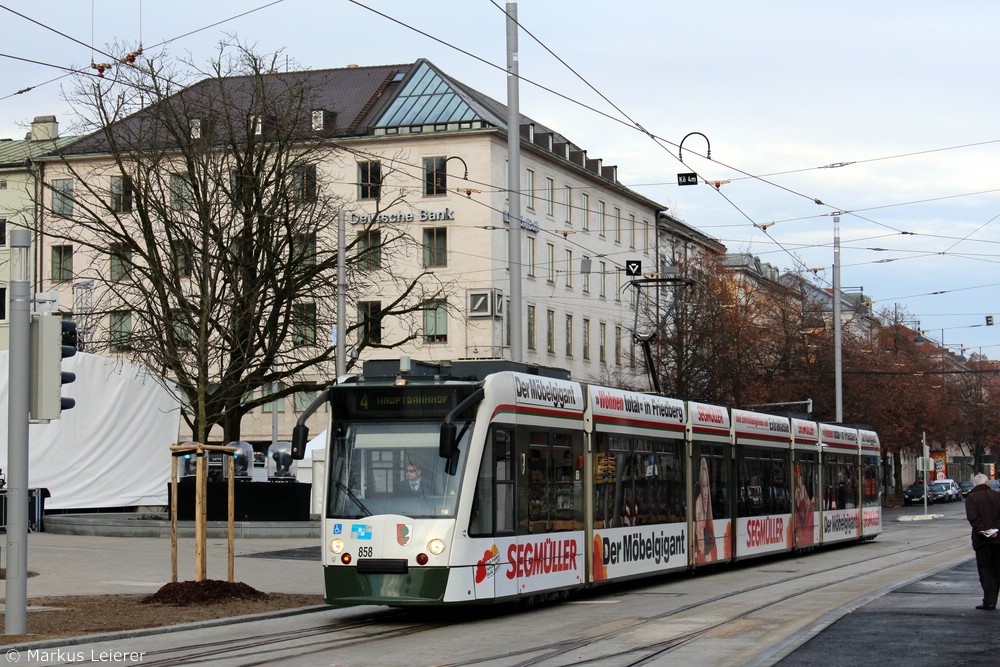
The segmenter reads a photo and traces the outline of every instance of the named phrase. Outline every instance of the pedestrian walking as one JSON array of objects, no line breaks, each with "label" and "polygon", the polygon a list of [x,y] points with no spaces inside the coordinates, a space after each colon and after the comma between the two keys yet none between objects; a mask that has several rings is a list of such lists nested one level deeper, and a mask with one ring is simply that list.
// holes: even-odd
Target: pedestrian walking
[{"label": "pedestrian walking", "polygon": [[995,610],[1000,589],[1000,527],[1000,492],[994,491],[988,484],[988,477],[983,474],[975,474],[972,479],[975,486],[967,496],[965,505],[967,518],[972,527],[972,543],[975,553],[980,582],[983,590],[983,603],[975,608],[981,610]]}]

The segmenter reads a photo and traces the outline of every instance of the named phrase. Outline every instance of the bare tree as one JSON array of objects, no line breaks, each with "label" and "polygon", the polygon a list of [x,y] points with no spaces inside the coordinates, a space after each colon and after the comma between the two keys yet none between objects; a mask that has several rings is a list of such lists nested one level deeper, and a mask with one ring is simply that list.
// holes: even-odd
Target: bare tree
[{"label": "bare tree", "polygon": [[[184,416],[198,441],[206,441],[213,426],[222,425],[226,441],[239,439],[242,416],[261,405],[303,389],[303,383],[334,375],[333,352],[329,335],[336,320],[338,211],[345,203],[335,195],[330,175],[342,160],[350,174],[356,158],[316,125],[314,110],[325,108],[309,72],[278,72],[279,55],[264,58],[238,42],[224,43],[207,70],[163,59],[138,58],[133,66],[116,66],[102,78],[81,78],[71,99],[89,134],[61,151],[60,166],[78,188],[70,193],[48,180],[43,232],[46,236],[72,243],[78,257],[75,279],[93,282],[93,320],[110,323],[104,333],[85,341],[88,351],[109,351],[162,374],[179,387],[184,400]],[[350,309],[360,308],[353,296],[380,288],[383,300],[339,335],[356,341],[357,352],[369,347],[393,348],[417,337],[416,324],[396,326],[391,340],[378,325],[384,319],[413,324],[425,301],[440,296],[446,287],[425,271],[402,274],[392,258],[414,251],[415,239],[378,212],[403,202],[403,192],[389,193],[383,185],[395,161],[360,185],[367,188],[376,212],[361,216],[346,240]],[[277,392],[254,392],[278,384]]]}]

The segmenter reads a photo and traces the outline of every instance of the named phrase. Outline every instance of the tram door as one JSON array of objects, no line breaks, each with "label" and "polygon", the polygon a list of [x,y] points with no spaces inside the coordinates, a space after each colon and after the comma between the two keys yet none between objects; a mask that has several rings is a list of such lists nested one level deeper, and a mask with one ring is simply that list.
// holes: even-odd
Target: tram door
[{"label": "tram door", "polygon": [[692,542],[694,553],[693,561],[695,565],[731,559],[733,554],[732,531],[733,503],[731,475],[732,468],[727,454],[732,450],[728,445],[694,441],[692,445],[693,458],[692,493],[693,502],[692,515]]},{"label": "tram door", "polygon": [[800,549],[820,544],[819,508],[820,498],[818,452],[798,450],[793,451],[794,460],[793,501],[794,547]]}]

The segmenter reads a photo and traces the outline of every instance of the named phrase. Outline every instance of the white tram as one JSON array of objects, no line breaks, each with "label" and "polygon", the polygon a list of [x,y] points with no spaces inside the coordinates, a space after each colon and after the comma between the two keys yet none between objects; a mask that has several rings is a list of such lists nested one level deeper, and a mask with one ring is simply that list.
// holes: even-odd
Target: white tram
[{"label": "white tram", "polygon": [[301,418],[293,440],[293,456],[302,457],[308,432],[301,424],[321,403],[330,406],[322,556],[328,603],[410,605],[489,603],[560,594],[609,581],[648,576],[763,555],[802,550],[837,541],[872,539],[881,531],[880,452],[875,432],[578,383],[557,371],[500,361],[510,370],[498,371],[486,362],[454,362],[445,378],[438,367],[409,377],[354,378],[329,387]]}]

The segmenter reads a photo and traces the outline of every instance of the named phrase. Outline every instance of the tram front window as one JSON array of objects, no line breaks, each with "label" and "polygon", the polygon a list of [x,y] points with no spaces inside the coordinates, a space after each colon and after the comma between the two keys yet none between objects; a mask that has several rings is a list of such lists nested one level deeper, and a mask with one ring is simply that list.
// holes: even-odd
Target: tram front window
[{"label": "tram front window", "polygon": [[331,445],[327,513],[329,518],[356,518],[384,514],[397,514],[413,518],[446,518],[455,516],[460,490],[461,474],[467,451],[467,434],[460,443],[459,474],[449,475],[445,472],[446,461],[438,456],[439,424],[431,422],[401,423],[362,423],[339,425]]}]

